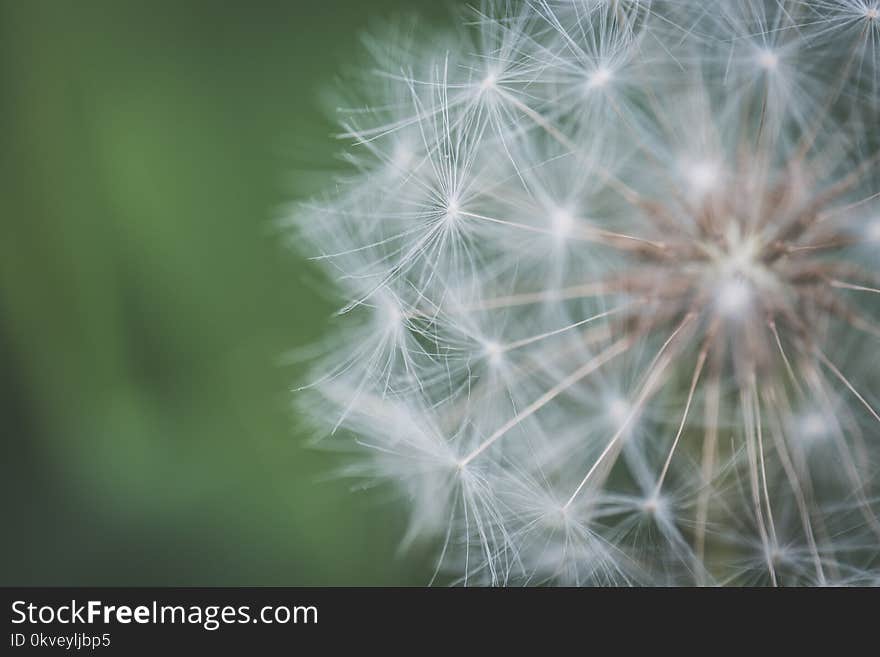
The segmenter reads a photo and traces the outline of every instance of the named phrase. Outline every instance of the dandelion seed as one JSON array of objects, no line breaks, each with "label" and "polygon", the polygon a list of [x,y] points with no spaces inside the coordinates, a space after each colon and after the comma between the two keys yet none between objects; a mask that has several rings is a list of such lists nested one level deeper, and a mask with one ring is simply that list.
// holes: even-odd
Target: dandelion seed
[{"label": "dandelion seed", "polygon": [[768,71],[774,71],[779,65],[779,56],[771,50],[764,50],[759,52],[756,58],[758,65],[762,68]]},{"label": "dandelion seed", "polygon": [[489,341],[484,344],[484,350],[486,357],[493,366],[498,366],[502,363],[503,357],[503,349],[497,342]]},{"label": "dandelion seed", "polygon": [[608,415],[613,424],[618,427],[624,424],[631,411],[631,407],[627,401],[619,397],[614,397],[608,401],[607,410]]},{"label": "dandelion seed", "polygon": [[572,229],[574,224],[574,219],[569,211],[560,208],[553,211],[551,218],[552,229],[554,236],[561,240],[566,238]]},{"label": "dandelion seed", "polygon": [[494,89],[497,83],[497,75],[493,72],[488,72],[479,85],[482,92],[488,92]]},{"label": "dandelion seed", "polygon": [[813,442],[823,437],[828,435],[828,426],[826,421],[819,412],[811,412],[800,418],[797,424],[797,429],[804,440],[808,442]]},{"label": "dandelion seed", "polygon": [[685,166],[685,176],[693,191],[700,193],[708,192],[718,184],[720,177],[720,172],[717,165],[712,162],[705,161],[703,162],[698,162]]},{"label": "dandelion seed", "polygon": [[600,66],[589,75],[587,82],[587,89],[592,90],[601,88],[607,85],[612,80],[612,74],[610,70],[604,66]]}]

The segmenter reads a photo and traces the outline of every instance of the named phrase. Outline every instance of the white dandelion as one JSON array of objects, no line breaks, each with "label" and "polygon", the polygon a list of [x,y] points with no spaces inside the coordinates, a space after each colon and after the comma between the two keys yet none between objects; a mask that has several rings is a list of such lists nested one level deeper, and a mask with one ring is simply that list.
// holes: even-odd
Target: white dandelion
[{"label": "white dandelion", "polygon": [[404,34],[368,41],[375,62],[341,119],[347,166],[326,196],[301,205],[290,219],[298,238],[342,294],[339,323],[300,398],[322,432],[359,447],[347,473],[400,487],[413,513],[409,539],[436,545],[438,576],[461,584],[874,585],[880,577],[880,510],[876,478],[880,464],[880,165],[879,6],[875,0],[566,0],[488,0],[461,19],[461,31],[438,40]]}]

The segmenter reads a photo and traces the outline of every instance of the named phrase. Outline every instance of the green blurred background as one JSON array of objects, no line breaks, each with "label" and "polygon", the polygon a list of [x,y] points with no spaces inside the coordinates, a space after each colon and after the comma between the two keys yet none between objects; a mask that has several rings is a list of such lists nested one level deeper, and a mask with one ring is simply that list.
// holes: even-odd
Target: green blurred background
[{"label": "green blurred background", "polygon": [[0,153],[0,427],[3,450],[0,481],[3,514],[0,585],[306,585],[425,584],[431,572],[426,554],[397,555],[406,510],[374,492],[351,492],[351,483],[328,476],[344,457],[306,447],[307,434],[292,412],[290,388],[305,372],[279,365],[280,355],[320,337],[334,308],[325,280],[299,255],[285,250],[270,228],[280,206],[334,163],[333,126],[318,100],[336,77],[359,63],[358,36],[375,21],[415,7],[430,20],[443,22],[448,10],[435,0],[288,0],[284,2],[96,2],[3,0],[0,4]]}]

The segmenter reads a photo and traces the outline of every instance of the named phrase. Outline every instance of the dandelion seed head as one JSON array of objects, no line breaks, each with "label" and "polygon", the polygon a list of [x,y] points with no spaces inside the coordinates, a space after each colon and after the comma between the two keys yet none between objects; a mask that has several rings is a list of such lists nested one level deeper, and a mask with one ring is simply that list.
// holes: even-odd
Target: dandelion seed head
[{"label": "dandelion seed head", "polygon": [[741,315],[749,306],[752,299],[753,293],[751,286],[743,279],[738,277],[734,277],[724,280],[720,285],[718,291],[717,303],[720,312],[728,317],[735,318]]},{"label": "dandelion seed head", "polygon": [[876,210],[880,89],[877,5],[873,0],[719,1],[711,12],[698,0],[589,2],[487,0],[448,38],[372,41],[376,67],[342,113],[346,168],[321,198],[305,203],[290,223],[342,296],[338,332],[330,332],[302,406],[324,432],[361,453],[345,474],[396,486],[412,513],[406,541],[421,539],[437,545],[438,572],[461,584],[724,584],[811,585],[878,582],[880,425],[880,349],[880,272],[872,255],[880,234]]}]

